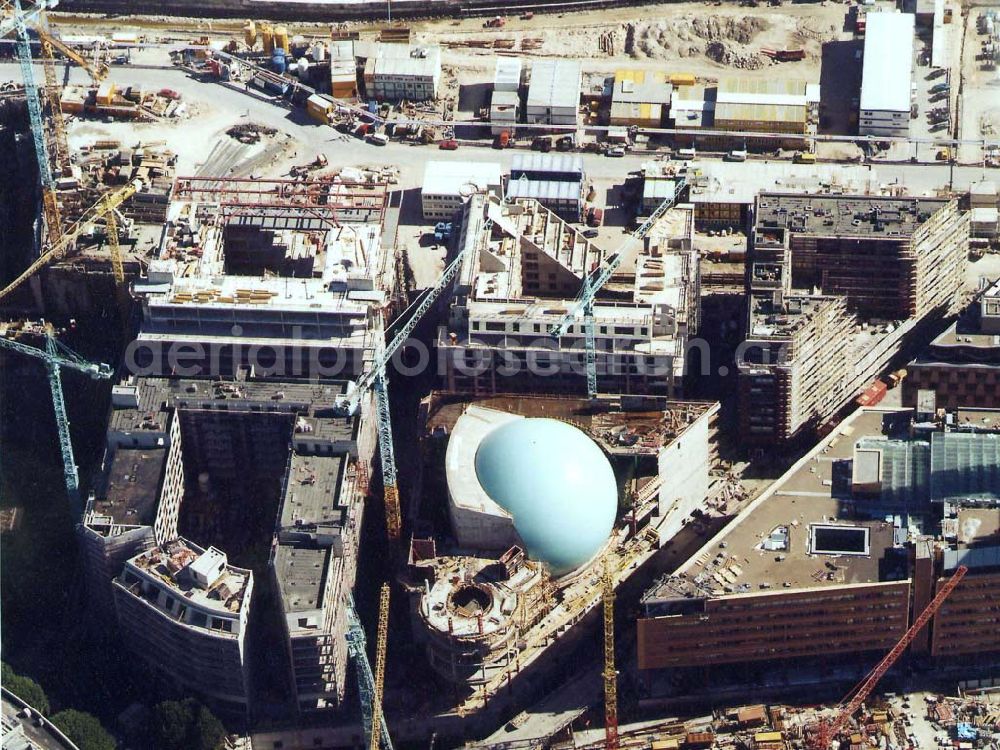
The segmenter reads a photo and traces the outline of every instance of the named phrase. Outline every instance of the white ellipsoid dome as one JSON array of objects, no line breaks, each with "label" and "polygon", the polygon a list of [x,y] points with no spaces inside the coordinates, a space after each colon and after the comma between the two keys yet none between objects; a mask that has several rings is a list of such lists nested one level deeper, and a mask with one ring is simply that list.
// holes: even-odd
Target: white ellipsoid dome
[{"label": "white ellipsoid dome", "polygon": [[531,558],[546,563],[554,575],[562,575],[587,562],[600,550],[612,530],[617,508],[617,483],[612,469],[602,450],[585,433],[567,423],[545,418],[525,418],[508,422],[491,431],[482,441],[476,453],[475,466],[479,482],[489,497],[512,516],[515,529],[523,541]]}]

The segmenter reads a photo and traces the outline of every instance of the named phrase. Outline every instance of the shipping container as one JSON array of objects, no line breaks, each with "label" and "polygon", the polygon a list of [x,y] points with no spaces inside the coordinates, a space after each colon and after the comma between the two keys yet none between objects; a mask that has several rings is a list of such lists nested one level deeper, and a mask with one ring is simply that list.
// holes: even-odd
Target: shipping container
[{"label": "shipping container", "polygon": [[861,394],[856,400],[857,404],[862,407],[867,407],[874,406],[881,402],[886,394],[888,388],[885,382],[879,379],[875,379]]}]

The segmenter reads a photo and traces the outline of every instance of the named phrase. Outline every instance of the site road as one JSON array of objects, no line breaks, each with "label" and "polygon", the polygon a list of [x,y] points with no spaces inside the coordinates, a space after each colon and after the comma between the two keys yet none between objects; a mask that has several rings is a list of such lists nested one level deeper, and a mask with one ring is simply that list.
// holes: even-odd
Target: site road
[{"label": "site road", "polygon": [[[178,92],[194,116],[146,124],[130,122],[103,122],[97,119],[73,119],[70,125],[70,137],[74,147],[97,138],[118,138],[124,143],[168,139],[178,151],[178,174],[191,173],[207,156],[216,139],[227,138],[224,131],[238,122],[256,122],[289,134],[296,144],[297,152],[291,163],[306,161],[321,153],[325,154],[331,167],[371,164],[392,164],[400,167],[400,189],[420,186],[426,162],[441,160],[469,160],[471,146],[464,145],[456,151],[442,151],[434,144],[424,146],[392,141],[387,146],[375,146],[310,120],[303,111],[288,108],[262,97],[248,95],[243,89],[195,79],[179,68],[158,68],[114,67],[113,78],[123,86],[133,85],[148,89],[170,88]],[[872,166],[882,184],[896,183],[907,186],[911,195],[930,194],[939,189],[967,190],[970,184],[990,175],[1000,175],[1000,169],[961,165],[893,163],[876,161]],[[639,169],[644,162],[657,158],[656,152],[632,151],[623,158],[611,159],[599,154],[581,153],[587,174],[594,180],[624,180],[628,172]],[[486,140],[472,159],[498,161],[507,170],[515,151],[491,149]],[[0,67],[0,80],[19,80],[20,72],[16,63],[2,63]],[[76,67],[69,69],[69,82],[83,85],[90,82],[86,72]],[[745,176],[759,161],[731,165]]]}]

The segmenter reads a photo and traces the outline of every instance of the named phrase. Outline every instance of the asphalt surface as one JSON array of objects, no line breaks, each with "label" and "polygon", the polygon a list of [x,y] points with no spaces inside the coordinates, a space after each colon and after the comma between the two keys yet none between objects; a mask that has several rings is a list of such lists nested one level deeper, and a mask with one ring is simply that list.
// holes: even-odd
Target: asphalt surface
[{"label": "asphalt surface", "polygon": [[[515,152],[495,150],[485,143],[482,147],[464,146],[454,151],[443,151],[435,147],[394,142],[382,147],[369,144],[309,120],[303,110],[294,110],[246,93],[241,86],[229,87],[216,82],[196,80],[180,69],[158,69],[114,67],[111,76],[120,86],[137,85],[147,89],[172,88],[198,113],[194,117],[160,123],[104,122],[95,119],[73,120],[70,125],[70,136],[85,131],[89,139],[103,137],[119,138],[127,143],[143,140],[167,139],[180,155],[178,174],[193,172],[195,165],[206,158],[211,145],[231,125],[249,119],[289,133],[298,145],[298,162],[306,161],[319,153],[325,153],[331,167],[373,164],[397,164],[400,169],[400,188],[419,187],[426,162],[436,160],[497,160],[506,170]],[[872,164],[882,183],[900,182],[915,194],[947,187],[950,182],[954,190],[966,190],[969,184],[986,176],[1000,181],[1000,169],[942,164],[889,163],[877,161]],[[581,153],[587,173],[594,180],[622,181],[628,173],[657,155],[653,152],[631,152],[623,158],[610,158],[597,154]],[[20,80],[20,70],[16,63],[0,63],[0,79]],[[86,84],[90,80],[82,69],[70,68],[70,83]],[[752,160],[733,168],[752,169],[756,161]],[[42,80],[41,66],[36,66],[38,81]]]}]

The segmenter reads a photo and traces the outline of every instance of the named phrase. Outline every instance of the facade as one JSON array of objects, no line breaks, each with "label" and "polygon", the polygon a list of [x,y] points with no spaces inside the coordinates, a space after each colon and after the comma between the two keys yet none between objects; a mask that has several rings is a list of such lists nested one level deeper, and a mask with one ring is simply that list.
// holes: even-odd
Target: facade
[{"label": "facade", "polygon": [[[561,320],[580,287],[583,273],[601,263],[601,252],[572,227],[534,201],[522,200],[502,204],[477,194],[469,201],[459,238],[461,248],[472,242],[475,248],[466,254],[449,312],[448,325],[439,333],[438,350],[447,389],[489,393],[523,391],[580,393],[586,384],[583,325],[573,325],[559,341],[552,338],[547,331]],[[699,316],[698,265],[693,250],[693,210],[681,205],[669,211],[647,237],[636,261],[635,276],[614,300],[599,298],[595,306],[598,384],[602,392],[636,392],[675,397],[682,392],[687,339],[697,330]]]},{"label": "facade", "polygon": [[421,192],[422,211],[424,219],[429,221],[452,220],[471,195],[477,192],[489,192],[499,196],[502,192],[502,176],[500,163],[492,162],[429,161],[426,166]]},{"label": "facade", "polygon": [[[381,310],[394,305],[397,274],[389,251],[395,238],[382,239],[387,194],[382,184],[237,181],[216,184],[183,177],[177,185],[157,258],[150,262],[148,277],[134,284],[144,312],[129,378],[114,388],[102,476],[79,529],[88,595],[107,623],[117,610],[118,626],[142,647],[133,618],[151,618],[122,575],[129,561],[189,538],[225,550],[230,561],[247,566],[254,582],[266,577],[276,611],[261,610],[266,621],[283,623],[284,650],[270,653],[268,679],[283,680],[299,714],[335,709],[344,702],[347,674],[346,597],[354,586],[360,530],[377,435],[371,393],[359,395],[357,409],[344,409],[349,378],[362,374],[383,334]],[[238,664],[230,647],[172,653],[167,667],[192,686],[221,674],[216,699],[246,707],[246,661]],[[252,619],[240,625],[240,638],[261,625]],[[245,590],[247,612],[253,591]]]},{"label": "facade", "polygon": [[577,126],[582,80],[582,68],[580,60],[562,59],[543,59],[535,61],[532,65],[526,105],[526,121],[530,124],[539,124]]},{"label": "facade", "polygon": [[576,222],[581,221],[586,195],[586,177],[583,167],[583,160],[579,155],[564,153],[549,153],[527,152],[513,155],[507,194],[511,199],[532,199],[567,221]]},{"label": "facade", "polygon": [[[672,684],[690,693],[726,679],[810,664],[818,680],[826,669],[854,664],[865,670],[895,643],[959,564],[968,564],[970,571],[910,651],[943,666],[965,659],[992,658],[1000,649],[996,636],[1000,616],[994,603],[1000,579],[1000,556],[995,553],[997,476],[981,470],[997,460],[1000,435],[994,430],[964,431],[945,424],[914,424],[914,412],[906,410],[861,410],[799,461],[674,574],[664,576],[643,596],[644,615],[638,621],[638,666],[646,672],[648,686]],[[864,458],[876,445],[915,449],[933,443],[932,458],[908,471]],[[905,493],[912,533],[895,521],[880,520]],[[855,484],[840,490],[835,473],[853,465]],[[982,461],[968,461],[970,438],[978,441]],[[944,497],[933,488],[947,487]]]},{"label": "facade", "polygon": [[662,125],[669,109],[672,87],[665,73],[657,71],[633,70],[623,69],[615,72],[610,100],[609,125],[614,126],[630,126],[656,128]]},{"label": "facade", "polygon": [[358,95],[358,65],[352,40],[334,40],[329,43],[330,61],[330,76],[331,94],[334,99],[349,101],[356,99]]},{"label": "facade", "polygon": [[820,98],[820,85],[801,79],[772,78],[768,79],[724,77],[715,86],[687,85],[674,88],[671,97],[671,116],[675,128],[788,134],[780,140],[742,135],[731,137],[721,135],[705,136],[681,135],[679,143],[712,146],[724,148],[773,148],[778,145],[784,148],[806,148],[809,140],[804,137],[815,132]]},{"label": "facade", "polygon": [[1000,407],[1000,303],[1000,279],[985,287],[961,317],[943,333],[932,341],[906,368],[907,376],[903,384],[903,404],[915,406],[930,393],[936,408],[982,407],[989,408]]},{"label": "facade", "polygon": [[744,440],[751,445],[778,445],[823,424],[890,364],[922,324],[952,312],[962,283],[962,263],[968,247],[968,215],[959,212],[957,202],[940,199],[849,197],[763,193],[758,197],[747,267],[747,330],[739,371],[740,430]]},{"label": "facade", "polygon": [[490,109],[490,121],[492,125],[492,131],[495,135],[505,131],[511,133],[516,127],[520,118],[520,95],[516,92],[494,90],[491,100]]},{"label": "facade", "polygon": [[911,84],[913,72],[914,16],[908,13],[881,12],[867,14],[859,115],[859,135],[903,137],[908,135],[911,116]]},{"label": "facade", "polygon": [[374,55],[367,60],[364,71],[364,79],[367,95],[379,101],[432,101],[438,98],[441,76],[441,50],[438,46],[417,47],[406,44],[379,43]]},{"label": "facade", "polygon": [[970,208],[972,216],[971,234],[973,238],[989,241],[997,237],[1000,232],[1000,199],[995,181],[983,180],[970,186]]},{"label": "facade", "polygon": [[239,716],[246,713],[248,700],[248,679],[245,644],[253,582],[252,571],[229,565],[225,554],[213,547],[206,550],[181,537],[131,558],[114,582],[114,594],[122,639],[127,648],[181,688],[198,693],[222,713]]}]

